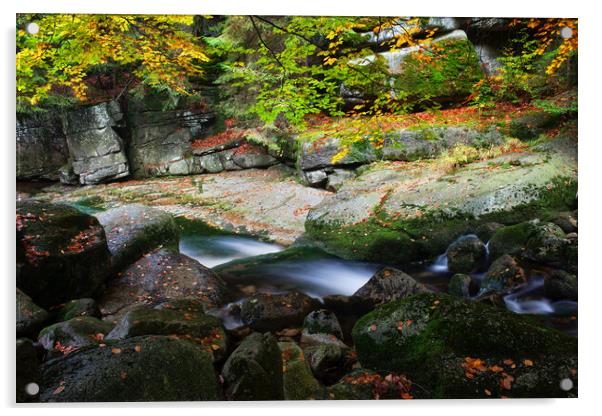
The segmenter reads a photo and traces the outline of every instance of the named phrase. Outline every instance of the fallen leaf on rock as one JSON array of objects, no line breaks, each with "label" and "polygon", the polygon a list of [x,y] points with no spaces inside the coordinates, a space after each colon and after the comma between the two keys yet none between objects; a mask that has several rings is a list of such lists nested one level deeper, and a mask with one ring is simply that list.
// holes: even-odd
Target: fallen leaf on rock
[{"label": "fallen leaf on rock", "polygon": [[112,348],[111,351],[114,354],[119,354],[123,351],[119,348]]},{"label": "fallen leaf on rock", "polygon": [[534,364],[532,360],[528,359],[524,359],[523,362],[524,365],[527,366],[533,366],[533,364]]},{"label": "fallen leaf on rock", "polygon": [[55,395],[59,394],[65,390],[65,386],[64,385],[60,385],[60,386],[56,388],[53,392],[53,395]]}]

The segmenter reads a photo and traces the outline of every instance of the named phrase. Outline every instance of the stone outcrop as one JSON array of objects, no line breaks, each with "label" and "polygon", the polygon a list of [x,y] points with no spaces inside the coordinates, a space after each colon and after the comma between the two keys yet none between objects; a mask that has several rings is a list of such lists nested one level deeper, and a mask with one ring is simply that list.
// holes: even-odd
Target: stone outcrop
[{"label": "stone outcrop", "polygon": [[63,132],[60,118],[51,113],[17,116],[16,129],[16,179],[38,179],[59,180],[59,169],[67,163],[69,154],[66,138]]},{"label": "stone outcrop", "polygon": [[[106,102],[100,104],[71,111],[65,114],[63,118],[63,128],[66,136],[70,158],[70,169],[80,184],[95,184],[124,177],[129,175],[129,166],[125,151],[123,140],[114,129],[124,117],[117,102]],[[66,174],[63,180],[69,180]]]}]

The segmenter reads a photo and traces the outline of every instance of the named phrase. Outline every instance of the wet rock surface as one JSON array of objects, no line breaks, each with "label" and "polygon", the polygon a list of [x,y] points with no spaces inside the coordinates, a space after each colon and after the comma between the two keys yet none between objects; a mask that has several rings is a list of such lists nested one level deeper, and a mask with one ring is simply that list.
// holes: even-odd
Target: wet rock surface
[{"label": "wet rock surface", "polygon": [[110,256],[103,228],[94,217],[82,213],[71,207],[63,205],[24,201],[17,205],[17,286],[30,296],[42,307],[56,305],[69,300],[96,295],[110,275]]},{"label": "wet rock surface", "polygon": [[35,304],[30,297],[17,288],[16,291],[16,333],[18,337],[28,336],[35,337],[39,331],[50,318],[48,312]]},{"label": "wet rock surface", "polygon": [[146,336],[133,338],[100,346],[88,347],[59,358],[51,359],[42,366],[41,402],[70,402],[95,401],[99,402],[146,401],[205,401],[222,399],[221,389],[213,367],[212,355],[188,341],[156,336]]},{"label": "wet rock surface", "polygon": [[468,273],[476,271],[484,265],[487,258],[487,249],[484,243],[477,237],[473,235],[468,235],[457,240],[449,246],[446,252],[448,261],[448,270],[452,273]]},{"label": "wet rock surface", "polygon": [[373,307],[379,305],[404,298],[415,294],[428,292],[431,291],[410,276],[399,270],[388,267],[380,270],[363,286],[354,293],[353,297],[369,307]]},{"label": "wet rock surface", "polygon": [[138,204],[132,204],[102,212],[96,215],[105,232],[109,250],[112,256],[112,264],[117,271],[137,260],[143,255],[159,247],[163,247],[167,249],[177,249],[179,241],[179,231],[172,215],[162,211]]},{"label": "wet rock surface", "polygon": [[390,303],[365,316],[358,321],[352,332],[360,363],[367,368],[402,372],[431,391],[435,397],[473,398],[485,396],[484,388],[495,396],[524,397],[574,397],[576,390],[564,391],[559,387],[558,378],[574,378],[577,362],[577,343],[575,339],[557,331],[543,328],[532,319],[480,303],[454,298],[441,294],[423,294],[404,300]]},{"label": "wet rock surface", "polygon": [[43,329],[38,336],[38,341],[46,350],[50,351],[55,350],[61,353],[65,351],[71,351],[86,346],[100,343],[113,327],[113,325],[93,317],[76,317],[69,320],[54,324]]},{"label": "wet rock surface", "polygon": [[57,321],[66,321],[79,316],[87,316],[97,318],[101,318],[101,312],[95,300],[90,298],[84,298],[73,300],[68,302],[57,311],[56,318]]},{"label": "wet rock surface", "polygon": [[200,301],[208,308],[223,304],[226,292],[225,284],[216,274],[193,259],[181,254],[165,249],[158,249],[149,253],[127,268],[119,275],[108,283],[107,289],[99,299],[99,305],[104,316],[108,319],[115,319],[135,307],[146,305],[153,305],[182,298],[194,297]]},{"label": "wet rock surface", "polygon": [[243,322],[255,330],[264,331],[271,331],[302,324],[305,316],[311,311],[319,308],[319,302],[316,300],[304,294],[297,292],[282,294],[274,294],[262,293],[253,295],[243,301],[241,308],[241,317]]}]

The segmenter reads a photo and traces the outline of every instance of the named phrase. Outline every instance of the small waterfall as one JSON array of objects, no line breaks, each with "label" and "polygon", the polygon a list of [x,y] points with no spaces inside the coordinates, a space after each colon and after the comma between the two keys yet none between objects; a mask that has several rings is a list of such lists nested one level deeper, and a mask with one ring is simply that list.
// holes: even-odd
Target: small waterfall
[{"label": "small waterfall", "polygon": [[448,273],[448,261],[447,254],[445,253],[438,256],[433,264],[428,267],[428,270],[432,272],[439,273]]}]

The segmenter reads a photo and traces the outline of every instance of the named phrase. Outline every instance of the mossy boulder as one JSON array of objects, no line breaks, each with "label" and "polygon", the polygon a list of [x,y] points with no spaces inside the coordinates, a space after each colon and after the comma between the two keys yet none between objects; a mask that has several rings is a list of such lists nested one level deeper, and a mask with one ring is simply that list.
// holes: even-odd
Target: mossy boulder
[{"label": "mossy boulder", "polygon": [[327,385],[333,384],[341,378],[351,368],[352,362],[348,356],[349,348],[333,344],[324,344],[320,345],[303,348],[304,355],[308,364],[315,377]]},{"label": "mossy boulder", "polygon": [[79,316],[86,316],[100,318],[101,314],[100,310],[95,300],[90,298],[85,298],[81,299],[76,299],[68,302],[57,311],[56,319],[59,321],[66,321]]},{"label": "mossy boulder", "polygon": [[462,298],[466,298],[470,297],[471,286],[474,284],[472,280],[471,276],[464,274],[459,273],[453,275],[450,279],[448,285],[448,291],[450,295]]},{"label": "mossy boulder", "polygon": [[221,388],[215,373],[211,354],[187,341],[161,336],[143,336],[116,342],[107,342],[105,346],[91,346],[48,361],[42,366],[42,379],[40,401],[45,402],[143,402],[166,401],[199,401],[222,400]]},{"label": "mossy boulder", "polygon": [[474,272],[482,268],[487,258],[487,250],[484,243],[475,235],[472,234],[461,237],[450,245],[447,250],[446,253],[448,261],[448,269],[450,273],[467,273]]},{"label": "mossy boulder", "polygon": [[448,245],[460,236],[473,232],[482,224],[494,222],[506,224],[515,224],[555,212],[571,210],[576,201],[577,177],[576,141],[572,138],[563,137],[518,153],[510,153],[485,161],[477,161],[451,172],[438,169],[437,162],[429,163],[384,164],[368,169],[309,211],[305,225],[308,235],[319,241],[327,251],[346,258],[378,261],[400,264],[435,256],[445,251]]},{"label": "mossy boulder", "polygon": [[340,381],[329,387],[327,391],[328,399],[333,400],[374,400],[373,384],[372,379],[379,377],[378,373],[365,369],[358,369],[342,377]]},{"label": "mossy boulder", "polygon": [[95,218],[66,205],[29,201],[18,203],[16,211],[17,245],[17,286],[31,297],[39,306],[48,307],[81,297],[89,297],[97,294],[111,273],[110,262],[110,255],[103,229]]},{"label": "mossy boulder", "polygon": [[191,312],[175,309],[159,309],[137,308],[124,315],[114,328],[107,334],[106,339],[123,339],[145,335],[168,335],[188,340],[197,344],[211,353],[218,361],[224,358],[227,351],[227,337],[221,321],[217,318],[200,312]]},{"label": "mossy boulder", "polygon": [[474,301],[460,299],[442,294],[419,294],[407,299],[389,303],[362,317],[353,328],[353,337],[360,362],[365,368],[403,372],[412,380],[430,390],[434,398],[474,398],[491,396],[526,397],[572,397],[576,395],[576,388],[567,392],[560,388],[560,379],[571,378],[576,386],[577,340],[558,331],[543,327],[533,319]]},{"label": "mossy boulder", "polygon": [[489,250],[491,259],[494,260],[505,254],[514,255],[522,254],[526,246],[529,239],[536,229],[536,225],[532,222],[524,222],[517,224],[500,228],[495,231],[489,241]]},{"label": "mossy boulder", "polygon": [[553,223],[546,223],[538,225],[526,244],[525,257],[543,264],[550,265],[557,267],[566,267],[568,262],[567,255],[567,249],[571,243],[567,238],[563,230],[557,225]]},{"label": "mossy boulder", "polygon": [[241,317],[243,322],[252,328],[259,331],[273,331],[289,327],[300,326],[303,322],[305,316],[312,311],[318,309],[320,304],[317,300],[299,292],[291,292],[282,294],[259,293],[251,296],[243,301],[241,308]]},{"label": "mossy boulder", "polygon": [[281,353],[276,338],[271,334],[252,333],[244,339],[240,345],[236,348],[227,360],[222,370],[222,376],[224,380],[226,398],[230,400],[280,400],[284,399],[283,388],[283,365]]},{"label": "mossy boulder", "polygon": [[111,253],[113,266],[118,270],[136,261],[143,255],[159,247],[177,250],[179,241],[179,230],[172,215],[163,211],[137,204],[132,204],[108,210],[96,215],[100,223],[104,227],[109,249]]},{"label": "mossy boulder", "polygon": [[100,343],[103,339],[111,330],[113,325],[93,317],[83,317],[79,316],[66,321],[57,323],[43,329],[38,336],[38,342],[47,350],[51,351],[57,349],[58,352],[62,347],[73,349],[77,349],[86,346]]},{"label": "mossy boulder", "polygon": [[278,345],[282,353],[283,375],[283,388],[285,400],[309,400],[322,399],[324,395],[324,389],[315,378],[310,367],[307,362],[303,351],[298,345],[293,342],[279,342]]},{"label": "mossy boulder", "polygon": [[50,317],[47,311],[36,305],[30,297],[17,288],[16,291],[16,333],[18,337],[29,336],[35,337],[39,331],[49,319]]},{"label": "mossy boulder", "polygon": [[578,281],[577,276],[562,270],[555,270],[544,280],[544,292],[545,296],[553,300],[566,300],[577,301],[578,297]]}]

